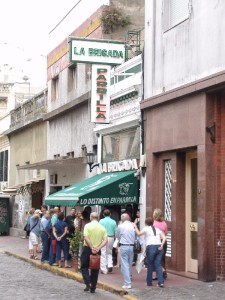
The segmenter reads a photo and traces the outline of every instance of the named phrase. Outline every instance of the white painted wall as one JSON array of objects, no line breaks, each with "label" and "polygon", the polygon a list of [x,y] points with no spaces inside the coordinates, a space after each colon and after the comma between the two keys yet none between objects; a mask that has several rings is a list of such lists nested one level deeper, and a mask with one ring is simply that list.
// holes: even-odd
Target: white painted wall
[{"label": "white painted wall", "polygon": [[60,156],[65,156],[69,152],[74,151],[74,157],[82,157],[82,151],[81,147],[84,143],[86,146],[88,151],[92,150],[92,144],[97,143],[97,139],[94,143],[95,138],[95,134],[93,132],[93,125],[90,121],[90,116],[88,111],[88,107],[87,102],[86,104],[71,112],[50,122],[49,123],[49,131],[48,154],[48,159],[53,159],[55,154],[60,154]]},{"label": "white painted wall", "polygon": [[165,14],[169,12],[164,10],[163,0],[152,0],[145,2],[145,98],[161,93],[215,73],[224,70],[225,66],[225,58],[223,49],[225,48],[225,35],[224,37],[225,25],[224,19],[225,11],[225,1],[197,0],[189,1],[192,5],[191,10],[190,17],[185,21],[165,32],[163,30]]}]

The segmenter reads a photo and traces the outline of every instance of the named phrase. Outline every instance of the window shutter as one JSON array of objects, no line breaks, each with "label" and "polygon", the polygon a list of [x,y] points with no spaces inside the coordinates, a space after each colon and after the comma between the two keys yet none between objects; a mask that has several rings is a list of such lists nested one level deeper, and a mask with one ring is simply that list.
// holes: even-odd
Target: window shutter
[{"label": "window shutter", "polygon": [[170,28],[183,21],[189,17],[189,0],[169,0],[170,2],[169,13],[170,11]]}]

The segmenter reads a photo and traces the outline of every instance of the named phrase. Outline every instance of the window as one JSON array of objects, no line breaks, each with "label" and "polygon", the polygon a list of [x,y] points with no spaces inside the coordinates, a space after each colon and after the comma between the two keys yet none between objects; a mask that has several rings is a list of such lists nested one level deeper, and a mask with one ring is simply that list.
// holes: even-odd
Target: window
[{"label": "window", "polygon": [[[164,218],[166,222],[167,221],[171,222],[172,220],[172,165],[171,160],[167,160],[165,161],[164,162],[164,205],[165,209],[164,210],[165,214]],[[171,246],[172,242],[172,238],[171,231],[168,230],[167,237],[167,249],[166,256],[172,257],[172,248]]]},{"label": "window", "polygon": [[90,81],[91,79],[91,74],[92,70],[91,72],[92,67],[91,64],[85,64],[85,72],[86,76],[85,79],[86,83]]},{"label": "window", "polygon": [[8,181],[8,150],[0,152],[0,179],[1,183],[3,181]]},{"label": "window", "polygon": [[51,92],[51,100],[53,101],[57,99],[58,99],[58,90],[59,80],[58,76],[52,79]]},{"label": "window", "polygon": [[131,129],[103,136],[103,146],[102,163],[107,162],[118,161],[126,159],[139,158],[140,156],[140,131],[139,127],[135,127],[137,128],[131,128]]},{"label": "window", "polygon": [[177,25],[185,20],[189,18],[190,14],[190,10],[189,12],[190,6],[190,0],[164,0],[164,11],[165,31]]},{"label": "window", "polygon": [[165,220],[171,222],[171,213],[172,195],[172,167],[171,160],[166,160],[164,166],[164,197],[165,215]]},{"label": "window", "polygon": [[75,64],[71,65],[68,69],[68,86],[67,84],[68,92],[69,92],[76,88],[77,88],[77,66],[78,65]]}]

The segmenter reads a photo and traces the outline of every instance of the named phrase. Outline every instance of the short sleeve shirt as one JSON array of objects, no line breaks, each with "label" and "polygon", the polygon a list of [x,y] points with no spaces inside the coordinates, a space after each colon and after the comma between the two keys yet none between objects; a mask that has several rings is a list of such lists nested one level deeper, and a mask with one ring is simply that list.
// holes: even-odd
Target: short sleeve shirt
[{"label": "short sleeve shirt", "polygon": [[[84,238],[85,236],[89,238],[91,242],[94,247],[98,247],[105,238],[107,238],[107,234],[106,230],[102,225],[97,222],[99,221],[93,221],[85,225],[83,235],[84,233]],[[88,246],[85,240],[83,245]]]},{"label": "short sleeve shirt", "polygon": [[154,234],[153,230],[151,226],[145,226],[142,231],[144,232],[144,234],[146,246],[151,245],[160,245],[161,243],[161,233],[162,233],[158,228],[154,228],[156,229],[156,237]]}]

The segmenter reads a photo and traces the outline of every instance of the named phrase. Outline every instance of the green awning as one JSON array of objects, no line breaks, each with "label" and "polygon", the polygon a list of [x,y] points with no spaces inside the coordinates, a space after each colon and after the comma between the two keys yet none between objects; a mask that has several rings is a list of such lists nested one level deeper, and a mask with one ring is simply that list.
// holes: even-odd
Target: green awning
[{"label": "green awning", "polygon": [[123,172],[116,172],[99,174],[84,180],[62,190],[52,194],[45,198],[45,204],[49,205],[60,206],[83,206],[90,205],[88,206],[97,205],[118,205],[138,203],[138,188],[137,179],[134,175],[135,171],[127,171]]}]

